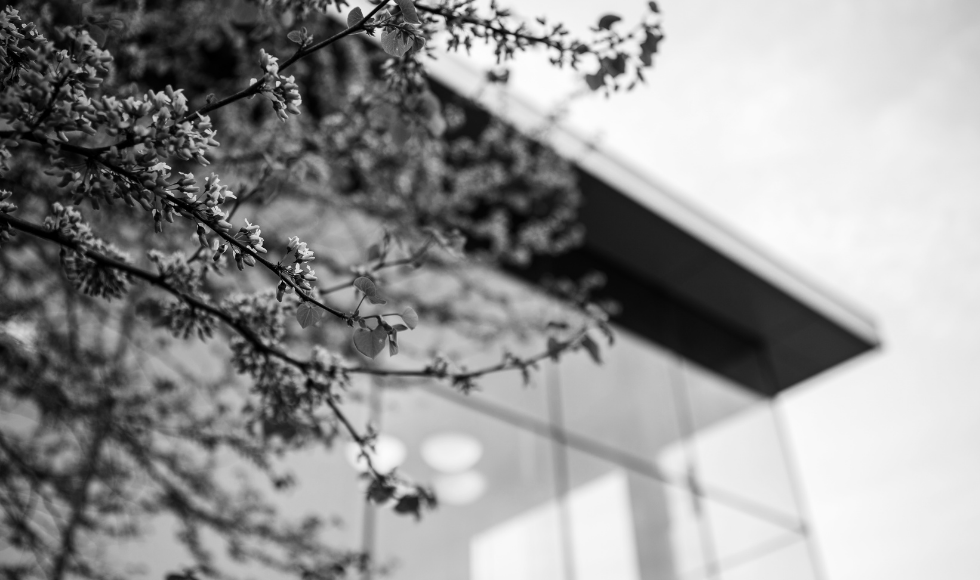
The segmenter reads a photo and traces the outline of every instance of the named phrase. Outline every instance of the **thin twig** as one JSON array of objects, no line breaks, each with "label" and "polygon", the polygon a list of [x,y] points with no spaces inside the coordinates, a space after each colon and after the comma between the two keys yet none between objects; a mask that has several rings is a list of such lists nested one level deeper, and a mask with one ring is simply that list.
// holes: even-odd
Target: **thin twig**
[{"label": "thin twig", "polygon": [[527,34],[493,25],[487,21],[468,16],[459,15],[455,15],[450,11],[444,8],[428,6],[421,3],[415,2],[415,6],[417,10],[439,16],[446,20],[456,20],[504,35],[523,40],[536,44],[542,44],[551,48],[562,51],[569,50],[569,47],[565,46],[546,37],[540,37]]}]

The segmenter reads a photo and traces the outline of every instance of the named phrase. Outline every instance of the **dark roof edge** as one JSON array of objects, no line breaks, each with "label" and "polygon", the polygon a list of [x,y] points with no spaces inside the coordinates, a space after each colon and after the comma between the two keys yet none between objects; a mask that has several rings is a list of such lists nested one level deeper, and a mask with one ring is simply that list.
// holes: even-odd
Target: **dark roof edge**
[{"label": "dark roof edge", "polygon": [[[636,168],[614,157],[566,127],[556,126],[547,130],[546,142],[557,151],[652,212],[673,223],[729,259],[872,346],[880,345],[877,329],[870,317],[825,289],[794,272],[743,238],[672,193]],[[429,74],[461,95],[476,100],[490,111],[525,131],[540,131],[546,123],[546,116],[498,85],[487,83],[482,74],[447,54],[428,67]]]}]

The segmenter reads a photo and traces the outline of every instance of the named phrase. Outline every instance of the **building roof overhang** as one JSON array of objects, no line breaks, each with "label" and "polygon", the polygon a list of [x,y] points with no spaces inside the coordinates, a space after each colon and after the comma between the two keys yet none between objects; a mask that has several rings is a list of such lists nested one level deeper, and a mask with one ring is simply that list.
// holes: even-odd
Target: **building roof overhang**
[{"label": "building roof overhang", "polygon": [[[536,282],[543,275],[577,277],[596,270],[606,273],[607,283],[601,295],[616,300],[622,307],[614,322],[757,392],[770,396],[879,345],[876,327],[868,317],[792,271],[680,199],[656,182],[566,129],[557,126],[549,131],[547,144],[574,161],[585,202],[579,217],[587,230],[584,246],[559,257],[539,258],[516,274]],[[521,129],[538,128],[547,117],[492,85],[487,85],[479,72],[446,57],[433,70],[435,80],[453,93],[480,101],[480,105]]]}]

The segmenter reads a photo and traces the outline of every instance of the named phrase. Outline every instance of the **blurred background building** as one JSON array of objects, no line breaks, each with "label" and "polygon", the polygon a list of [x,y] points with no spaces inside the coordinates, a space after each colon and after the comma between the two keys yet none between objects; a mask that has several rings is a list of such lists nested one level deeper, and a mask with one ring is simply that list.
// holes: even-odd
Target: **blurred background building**
[{"label": "blurred background building", "polygon": [[[778,398],[800,470],[828,579],[838,580],[946,578],[967,580],[977,577],[980,563],[975,530],[980,523],[980,421],[980,396],[974,362],[980,347],[980,235],[980,163],[980,4],[968,1],[778,0],[664,0],[659,2],[667,36],[647,86],[610,98],[585,98],[566,105],[566,96],[578,89],[574,75],[550,72],[544,58],[526,58],[511,68],[511,90],[544,111],[567,107],[566,123],[684,196],[684,200],[716,216],[774,256],[874,312],[884,348],[796,385]],[[574,34],[594,25],[601,14],[617,13],[627,21],[641,13],[644,2],[617,0],[596,3],[529,0],[519,8],[524,15],[560,13]]]},{"label": "blurred background building", "polygon": [[[438,386],[421,385],[409,390],[374,389],[370,412],[385,434],[376,459],[434,484],[443,505],[420,524],[371,507],[348,517],[360,520],[361,542],[391,566],[392,579],[716,579],[823,579],[818,548],[808,530],[805,501],[773,396],[878,344],[875,329],[867,318],[775,262],[622,163],[567,132],[552,127],[548,137],[553,146],[575,158],[585,201],[580,215],[587,232],[584,246],[557,258],[538,259],[527,268],[510,273],[535,281],[542,275],[577,278],[594,270],[606,273],[606,284],[598,296],[618,302],[616,345],[603,350],[604,365],[598,366],[584,353],[549,365],[525,388],[511,375],[487,380],[480,391],[468,397]],[[503,92],[488,96],[516,123],[534,125],[535,113]],[[444,78],[463,93],[467,82],[479,83],[479,75],[464,67]],[[466,118],[479,120],[487,114],[470,109]]]},{"label": "blurred background building", "polygon": [[[433,381],[393,384],[360,382],[349,404],[358,424],[374,423],[382,433],[373,462],[382,470],[396,469],[434,487],[442,505],[419,522],[365,502],[356,447],[327,454],[318,449],[287,463],[301,485],[288,493],[285,509],[337,517],[344,523],[330,532],[334,546],[369,550],[384,569],[377,577],[405,580],[730,580],[824,580],[822,557],[810,527],[805,494],[775,397],[791,387],[878,346],[877,331],[866,316],[789,270],[623,162],[559,126],[547,126],[546,142],[573,160],[584,199],[579,215],[586,232],[584,245],[558,257],[537,258],[526,268],[488,274],[487,285],[539,284],[543,277],[578,279],[592,272],[603,272],[606,282],[593,298],[617,303],[615,344],[600,349],[601,365],[583,351],[542,365],[525,386],[516,372],[485,377],[476,393],[465,395]],[[499,87],[483,85],[483,75],[464,65],[445,71],[433,87],[442,100],[467,104],[466,118],[478,134],[492,114],[457,95],[479,91],[500,117],[522,128],[548,125],[546,118]],[[153,538],[119,557],[146,565],[151,576],[162,574],[181,554],[167,539],[167,522],[160,521]],[[494,363],[496,352],[467,358],[467,364]]]},{"label": "blurred background building", "polygon": [[[650,339],[637,330],[623,332],[603,368],[576,359],[541,376],[549,381],[525,390],[510,380],[461,402],[431,391],[404,392],[375,402],[383,429],[392,435],[391,460],[438,484],[446,505],[419,524],[380,513],[367,519],[346,457],[300,461],[298,479],[309,478],[317,484],[298,491],[297,504],[325,505],[351,523],[336,534],[353,547],[367,541],[400,563],[393,576],[438,578],[437,563],[461,577],[586,574],[597,564],[623,573],[604,577],[820,578],[832,580],[974,578],[980,567],[974,530],[980,521],[980,469],[976,453],[980,407],[973,360],[980,345],[979,269],[980,108],[980,5],[969,2],[666,1],[661,2],[668,37],[649,86],[613,100],[589,99],[571,104],[568,122],[644,174],[654,174],[782,259],[871,306],[882,327],[884,350],[809,378],[770,402],[772,393],[804,378],[751,382]],[[511,71],[511,89],[544,111],[559,106],[576,82],[527,58]],[[533,0],[521,12],[561,14],[573,29],[593,25],[599,13],[639,11],[631,0],[588,3]],[[805,297],[807,293],[765,280],[865,345],[875,340]],[[616,412],[591,399],[602,388],[647,397]],[[516,560],[524,569],[473,568],[502,549],[539,555]],[[430,412],[434,423],[414,426],[398,422],[410,406]],[[446,57],[432,66],[446,83],[460,76]],[[650,375],[627,380],[623,358],[633,358]],[[555,426],[550,386],[561,387],[560,424]],[[582,408],[596,409],[604,424],[587,424]],[[442,445],[444,459],[426,462],[427,450]],[[577,561],[563,546],[584,546]],[[726,256],[744,270],[756,272],[746,261]],[[153,554],[166,559],[166,547],[156,545]],[[478,82],[468,94],[487,92]]]}]

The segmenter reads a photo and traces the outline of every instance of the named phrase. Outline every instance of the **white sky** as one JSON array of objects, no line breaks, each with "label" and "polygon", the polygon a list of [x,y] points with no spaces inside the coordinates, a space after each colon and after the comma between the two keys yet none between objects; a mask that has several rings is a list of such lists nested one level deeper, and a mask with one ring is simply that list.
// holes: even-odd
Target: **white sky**
[{"label": "white sky", "polygon": [[[798,271],[849,298],[878,320],[885,348],[807,382],[783,398],[829,580],[976,579],[980,573],[980,387],[976,358],[980,350],[980,105],[980,2],[947,0],[742,0],[661,0],[667,38],[648,87],[611,99],[591,98],[573,105],[571,123],[588,135],[601,135],[603,146],[637,165]],[[526,15],[546,14],[589,25],[605,12],[637,16],[645,3],[640,0],[606,0],[600,3],[553,0],[525,0],[518,7]],[[525,58],[512,72],[514,91],[543,107],[571,89],[570,80],[548,71],[543,59]]]}]

